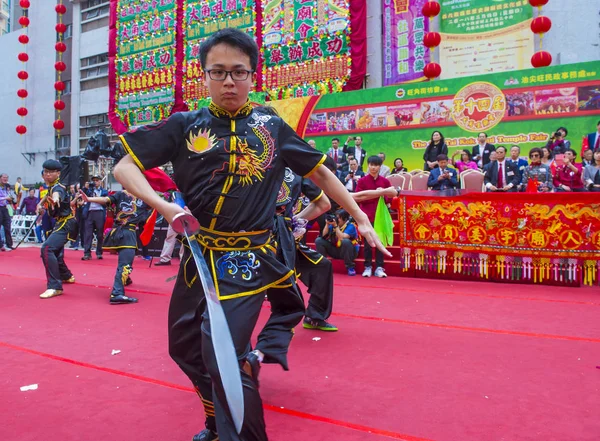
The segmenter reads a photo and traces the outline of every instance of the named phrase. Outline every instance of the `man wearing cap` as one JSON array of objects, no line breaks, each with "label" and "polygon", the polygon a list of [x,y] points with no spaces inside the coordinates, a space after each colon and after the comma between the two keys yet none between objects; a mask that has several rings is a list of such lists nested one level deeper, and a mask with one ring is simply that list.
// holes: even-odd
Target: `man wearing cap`
[{"label": "man wearing cap", "polygon": [[66,187],[58,182],[62,167],[60,162],[56,160],[48,160],[43,163],[43,178],[48,186],[48,191],[36,208],[40,214],[45,206],[47,213],[56,220],[55,226],[41,248],[41,257],[46,270],[47,288],[40,296],[43,300],[63,294],[63,283],[75,283],[75,278],[66,265],[64,259],[64,247],[67,241],[76,239],[78,228],[72,209],[77,199],[70,200],[70,195]]},{"label": "man wearing cap", "polygon": [[[83,219],[85,219],[84,238],[84,255],[81,260],[91,260],[91,249],[93,236],[95,233],[97,238],[96,253],[97,258],[101,260],[103,251],[104,228],[106,217],[106,209],[104,205],[93,202],[89,202],[83,210]],[[109,194],[102,186],[102,179],[98,176],[92,176],[92,184],[85,192],[88,197],[97,198],[106,198]]]}]

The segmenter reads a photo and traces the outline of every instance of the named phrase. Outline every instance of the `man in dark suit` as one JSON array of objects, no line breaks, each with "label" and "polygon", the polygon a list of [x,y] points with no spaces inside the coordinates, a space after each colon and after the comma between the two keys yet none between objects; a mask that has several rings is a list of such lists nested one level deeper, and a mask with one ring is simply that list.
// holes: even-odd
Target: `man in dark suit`
[{"label": "man in dark suit", "polygon": [[[97,259],[102,259],[103,250],[104,228],[106,217],[106,208],[104,205],[91,202],[84,206],[82,215],[85,223],[84,232],[85,230],[85,236],[83,241],[84,245],[84,255],[81,260],[91,260],[91,249],[94,233],[97,239],[96,253]],[[102,187],[102,178],[99,176],[92,176],[92,185],[84,189],[84,193],[89,197],[108,197],[108,191]]]},{"label": "man in dark suit", "polygon": [[[364,161],[367,156],[367,152],[362,147],[362,137],[360,136],[353,137],[349,136],[346,142],[343,147],[343,151],[344,153],[357,159],[359,167],[359,170],[363,170]],[[355,146],[351,147],[347,144],[352,141],[354,141]]]},{"label": "man in dark suit", "polygon": [[495,146],[491,144],[487,143],[487,135],[484,131],[478,134],[478,144],[472,148],[472,156],[473,160],[477,163],[480,168],[484,168],[490,161],[490,156],[491,152],[495,151]]},{"label": "man in dark suit", "polygon": [[521,175],[516,165],[512,162],[506,160],[506,148],[500,145],[496,150],[497,159],[486,168],[485,172],[484,181],[487,192],[516,192],[520,183],[520,177]]},{"label": "man in dark suit", "polygon": [[338,178],[341,178],[343,173],[348,170],[348,163],[346,154],[344,152],[343,148],[339,146],[339,138],[333,138],[331,142],[333,146],[328,150],[327,155],[332,158],[336,165],[336,169],[335,173]]},{"label": "man in dark suit", "polygon": [[440,191],[450,189],[457,189],[459,185],[457,178],[458,174],[456,170],[448,167],[448,156],[444,154],[441,154],[437,156],[438,167],[431,170],[428,180],[428,186],[433,190]]},{"label": "man in dark suit", "polygon": [[597,131],[589,134],[587,135],[588,145],[588,149],[595,150],[599,148],[600,148],[600,121],[598,121],[597,126]]},{"label": "man in dark suit", "polygon": [[353,158],[349,160],[349,170],[342,174],[341,181],[348,190],[350,192],[355,192],[356,186],[359,179],[364,176],[364,172],[359,169],[357,159]]}]

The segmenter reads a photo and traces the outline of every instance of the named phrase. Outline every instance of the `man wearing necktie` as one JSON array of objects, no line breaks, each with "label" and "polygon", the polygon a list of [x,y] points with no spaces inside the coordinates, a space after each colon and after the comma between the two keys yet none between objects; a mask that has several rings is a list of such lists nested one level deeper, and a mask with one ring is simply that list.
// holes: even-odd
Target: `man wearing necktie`
[{"label": "man wearing necktie", "polygon": [[486,168],[484,180],[486,191],[491,192],[516,192],[519,184],[520,176],[518,169],[512,162],[506,160],[506,147],[500,146],[496,148],[497,160],[493,162]]},{"label": "man wearing necktie", "polygon": [[343,173],[348,169],[348,164],[346,156],[343,150],[339,145],[339,138],[332,138],[332,146],[327,153],[328,156],[331,157],[336,165],[336,169],[335,173],[338,178],[341,178]]}]

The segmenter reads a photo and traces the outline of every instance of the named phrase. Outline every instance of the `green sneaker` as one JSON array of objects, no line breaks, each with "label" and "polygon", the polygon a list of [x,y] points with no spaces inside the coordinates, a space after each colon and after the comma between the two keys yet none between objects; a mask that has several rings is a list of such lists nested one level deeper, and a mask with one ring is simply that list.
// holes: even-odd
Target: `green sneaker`
[{"label": "green sneaker", "polygon": [[339,331],[337,327],[323,320],[314,319],[308,318],[310,317],[305,317],[303,323],[303,327],[306,329],[319,330],[329,332],[334,332]]}]

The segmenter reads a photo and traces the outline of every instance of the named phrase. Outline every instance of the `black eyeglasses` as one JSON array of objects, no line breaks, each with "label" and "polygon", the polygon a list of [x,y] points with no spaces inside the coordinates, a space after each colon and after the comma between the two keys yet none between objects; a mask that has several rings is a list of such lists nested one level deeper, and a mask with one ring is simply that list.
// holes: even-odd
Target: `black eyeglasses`
[{"label": "black eyeglasses", "polygon": [[228,71],[221,69],[212,69],[210,70],[204,70],[212,80],[217,81],[225,81],[228,75],[230,75],[233,81],[243,81],[247,80],[250,75],[255,72],[252,70],[237,69],[232,71]]}]

